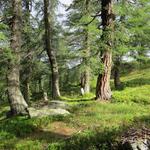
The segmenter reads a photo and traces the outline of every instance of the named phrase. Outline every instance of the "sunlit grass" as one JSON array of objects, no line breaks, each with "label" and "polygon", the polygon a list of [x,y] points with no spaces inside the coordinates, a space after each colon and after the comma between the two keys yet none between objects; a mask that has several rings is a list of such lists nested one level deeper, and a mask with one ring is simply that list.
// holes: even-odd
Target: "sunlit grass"
[{"label": "sunlit grass", "polygon": [[[150,74],[150,69],[145,69],[143,70],[135,71],[130,73],[126,76],[122,76],[121,80],[123,83],[124,87],[121,91],[113,90],[113,97],[111,102],[98,102],[94,100],[95,93],[92,93],[82,96],[78,94],[70,96],[67,95],[60,98],[65,101],[69,104],[70,108],[71,115],[67,117],[63,117],[59,116],[55,117],[48,117],[37,119],[28,119],[25,117],[17,117],[5,120],[4,121],[5,114],[10,108],[6,105],[0,106],[0,145],[0,149],[13,150],[11,149],[22,150],[39,150],[43,149],[58,150],[74,150],[87,149],[87,147],[92,150],[97,150],[95,145],[99,145],[100,149],[104,150],[108,148],[105,144],[105,140],[115,140],[120,137],[120,135],[126,128],[131,127],[146,126],[150,127],[150,86],[149,82]],[[77,132],[77,134],[71,133],[69,137],[65,133],[67,129],[70,131],[72,130]],[[92,81],[94,90],[96,81]],[[59,129],[55,128],[55,124],[59,124]],[[101,146],[100,143],[104,143]]]}]

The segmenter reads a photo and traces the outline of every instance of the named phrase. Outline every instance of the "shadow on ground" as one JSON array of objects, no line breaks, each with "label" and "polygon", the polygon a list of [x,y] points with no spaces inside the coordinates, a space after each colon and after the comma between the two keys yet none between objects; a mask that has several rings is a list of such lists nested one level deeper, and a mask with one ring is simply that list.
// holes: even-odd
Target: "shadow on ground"
[{"label": "shadow on ground", "polygon": [[138,79],[133,79],[126,82],[124,82],[124,85],[127,87],[137,87],[145,85],[150,85],[150,78],[136,78]]},{"label": "shadow on ground", "polygon": [[[53,132],[45,130],[44,130],[41,128],[36,126],[36,122],[34,126],[30,119],[23,118],[19,117],[15,117],[10,119],[6,119],[2,121],[1,120],[0,127],[0,140],[4,142],[0,143],[0,148],[8,150],[11,149],[16,149],[16,145],[22,140],[24,145],[27,141],[37,141],[41,142],[44,141],[44,143],[52,143],[58,141],[59,141],[68,137],[67,135],[60,133]],[[33,144],[32,146],[34,146]]]},{"label": "shadow on ground", "polygon": [[[124,149],[121,145],[122,139],[121,140],[122,135],[126,134],[126,132],[133,128],[139,130],[137,129],[141,129],[143,126],[149,129],[150,129],[150,117],[148,116],[142,116],[144,117],[136,118],[135,119],[132,124],[128,125],[123,125],[118,128],[113,128],[113,127],[110,129],[107,128],[100,132],[98,128],[93,131],[84,131],[84,133],[82,133],[72,137],[72,138],[65,140],[61,143],[56,143],[55,148],[57,150],[85,150],[83,149],[88,150],[126,150],[128,149]],[[51,149],[51,145],[49,145],[49,149]],[[52,146],[54,146],[53,144]]]},{"label": "shadow on ground", "polygon": [[[133,128],[140,128],[143,126],[150,128],[150,116],[145,116],[141,117],[135,118],[131,125],[123,125],[118,128],[113,127],[111,128],[106,128],[102,131],[97,128],[91,131],[92,130],[87,130],[83,132],[70,136],[64,135],[66,134],[52,132],[47,130],[44,130],[39,127],[37,127],[31,123],[31,120],[28,120],[24,118],[20,119],[20,118],[9,119],[4,121],[0,124],[0,130],[7,133],[8,135],[5,140],[7,140],[7,144],[2,147],[8,150],[9,149],[15,149],[16,145],[19,141],[20,140],[24,140],[28,139],[32,141],[37,141],[47,143],[46,146],[50,150],[55,147],[55,150],[107,150],[119,150],[118,145],[119,145],[121,141],[121,137],[126,131],[132,127]],[[10,139],[14,137],[18,137],[12,141]],[[3,136],[0,136],[1,140],[3,140]]]},{"label": "shadow on ground", "polygon": [[95,97],[91,98],[83,98],[75,100],[70,99],[70,101],[68,98],[67,102],[89,102],[95,100]]}]

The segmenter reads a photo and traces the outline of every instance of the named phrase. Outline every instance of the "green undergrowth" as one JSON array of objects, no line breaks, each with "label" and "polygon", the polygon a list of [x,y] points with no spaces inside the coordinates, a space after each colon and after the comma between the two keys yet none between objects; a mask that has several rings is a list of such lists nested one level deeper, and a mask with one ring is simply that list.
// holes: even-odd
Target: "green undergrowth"
[{"label": "green undergrowth", "polygon": [[[107,143],[112,142],[117,142],[117,140],[121,135],[124,130],[132,126],[145,126],[150,127],[150,110],[148,104],[147,106],[136,104],[114,103],[99,103],[97,102],[89,103],[84,102],[74,106],[71,116],[61,117],[63,116],[40,118],[42,119],[28,119],[25,117],[17,117],[1,121],[0,126],[0,140],[4,142],[0,142],[0,149],[4,149],[9,150],[13,149],[24,150],[40,150],[44,149],[57,150],[77,150],[90,149],[94,148],[97,150],[105,149],[107,150],[110,145]],[[61,124],[66,124],[66,127],[70,129],[74,129],[77,131],[73,134],[68,136],[63,133],[65,132],[56,132],[51,126],[52,124],[59,122],[61,128]]]},{"label": "green undergrowth", "polygon": [[121,79],[123,85],[123,89],[117,91],[116,89],[113,93],[113,102],[120,102],[133,103],[131,102],[142,104],[150,104],[150,70],[148,67],[147,69],[139,70],[134,71],[130,73],[126,76],[123,76]]},{"label": "green undergrowth", "polygon": [[5,114],[9,108],[7,105],[0,105],[0,150],[105,150],[114,149],[120,140],[122,134],[130,128],[140,128],[143,126],[150,128],[150,85],[149,81],[150,75],[150,69],[145,69],[141,70],[132,72],[127,75],[122,77],[121,80],[123,84],[123,88],[120,90],[113,90],[113,97],[112,102],[98,102],[94,100],[94,95],[93,93],[83,96],[65,96],[60,98],[66,101],[70,105],[70,109],[71,115],[64,117],[62,116],[48,117],[37,119],[29,119],[26,117],[16,117],[8,119],[5,119]]}]

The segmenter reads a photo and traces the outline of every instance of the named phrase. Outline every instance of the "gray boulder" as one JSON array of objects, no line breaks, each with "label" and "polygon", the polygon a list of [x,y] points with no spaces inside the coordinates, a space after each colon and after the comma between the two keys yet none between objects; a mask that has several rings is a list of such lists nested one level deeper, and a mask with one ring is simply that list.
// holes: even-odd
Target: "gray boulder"
[{"label": "gray boulder", "polygon": [[48,106],[46,106],[39,108],[39,109],[31,107],[29,109],[30,116],[31,118],[38,117],[39,118],[49,116],[53,116],[60,115],[65,116],[70,114],[69,111],[66,110],[61,108],[52,108]]}]

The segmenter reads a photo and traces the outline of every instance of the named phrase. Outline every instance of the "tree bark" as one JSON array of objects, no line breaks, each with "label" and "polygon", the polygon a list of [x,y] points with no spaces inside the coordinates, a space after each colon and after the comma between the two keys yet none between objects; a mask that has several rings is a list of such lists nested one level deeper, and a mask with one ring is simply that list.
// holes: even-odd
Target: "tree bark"
[{"label": "tree bark", "polygon": [[59,82],[59,77],[58,66],[56,58],[56,51],[53,49],[52,44],[52,18],[50,14],[50,1],[48,0],[44,0],[44,12],[45,28],[45,37],[46,49],[49,59],[51,65],[51,69],[52,75],[51,74],[52,82],[52,98],[56,99],[60,97]]},{"label": "tree bark", "polygon": [[21,26],[21,0],[12,0],[13,18],[11,28],[12,32],[11,47],[13,58],[14,59],[10,60],[8,68],[7,81],[8,79],[8,90],[9,100],[11,111],[11,115],[15,115],[22,114],[27,111],[28,106],[22,95],[21,91],[20,90],[20,81],[19,77],[20,59],[21,41],[21,30],[20,32]]},{"label": "tree bark", "polygon": [[98,75],[96,90],[96,99],[101,100],[110,100],[111,98],[112,92],[111,94],[110,81],[111,70],[112,62],[112,46],[113,36],[112,38],[113,32],[113,25],[114,17],[113,10],[112,8],[113,4],[112,0],[102,0],[101,2],[102,12],[101,10],[101,15],[103,30],[102,39],[104,43],[104,50],[102,52],[102,56],[101,60],[103,64],[104,68],[103,67],[103,72]]},{"label": "tree bark", "polygon": [[96,99],[101,100],[107,100],[111,99],[111,97],[112,93],[111,95],[110,80],[111,71],[112,57],[112,53],[111,55],[110,51],[105,51],[107,52],[104,52],[102,61],[104,65],[104,70],[103,74],[99,74],[97,81],[96,92]]}]

